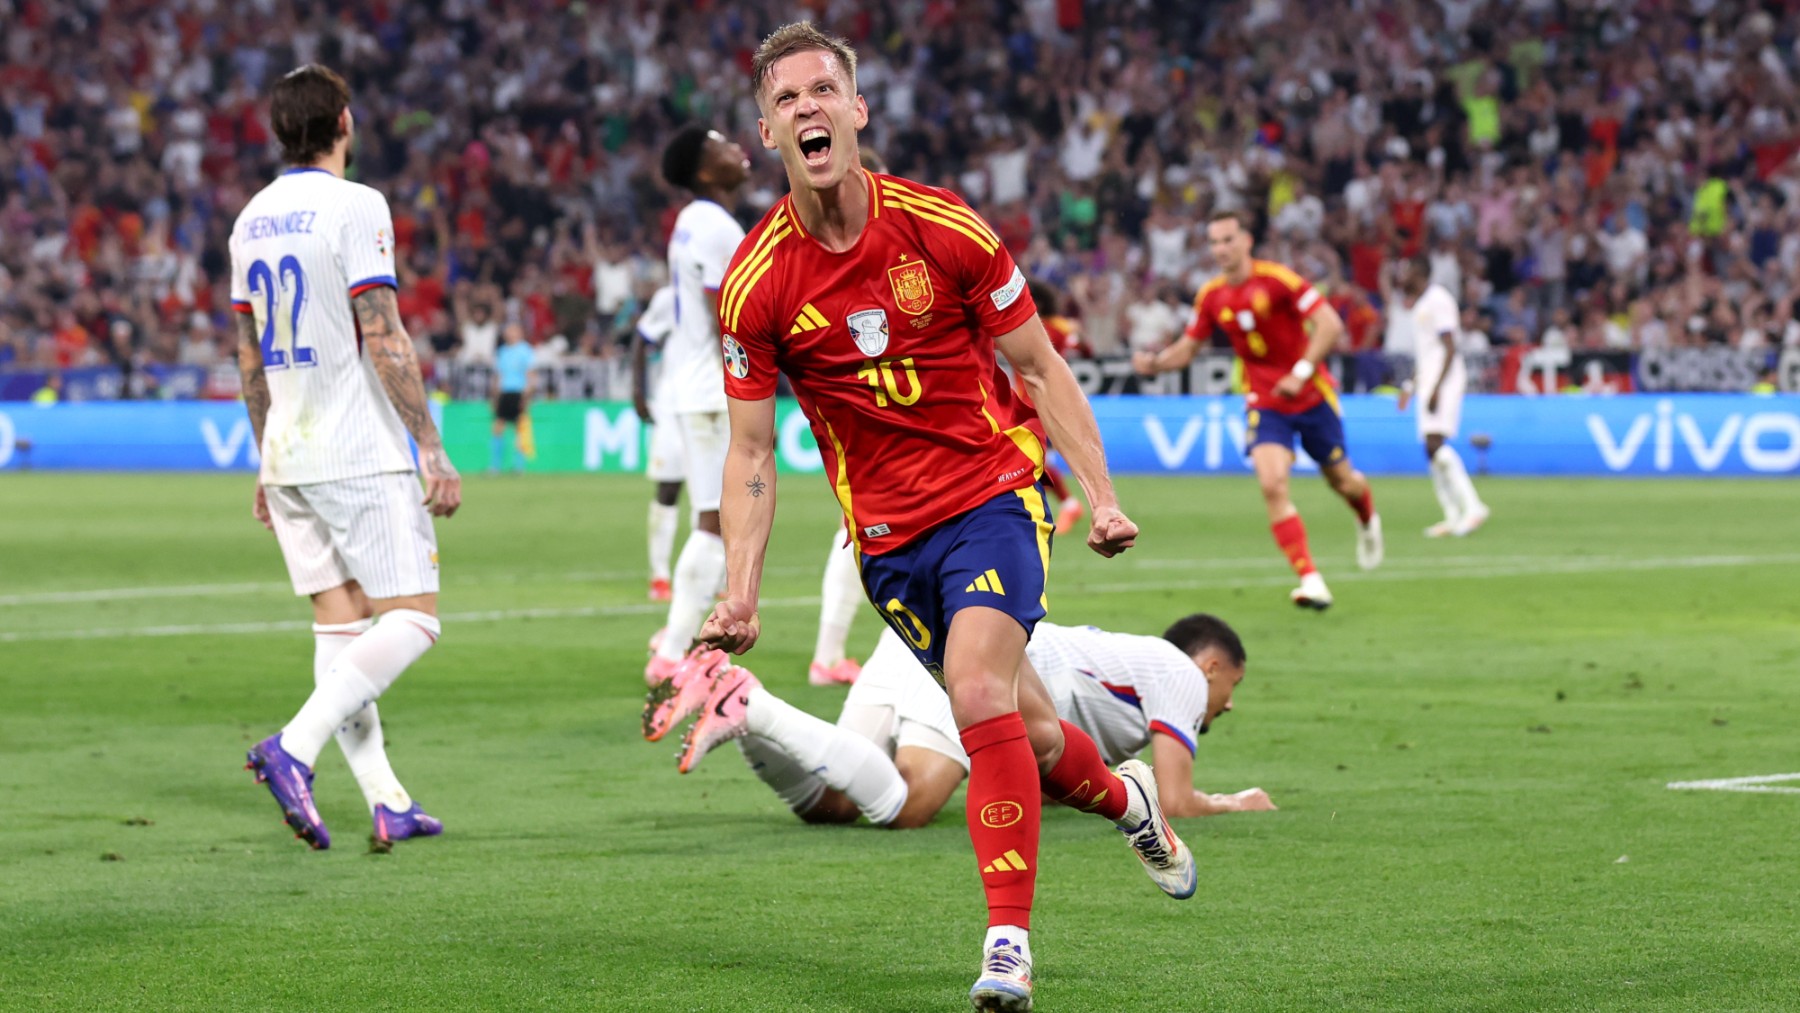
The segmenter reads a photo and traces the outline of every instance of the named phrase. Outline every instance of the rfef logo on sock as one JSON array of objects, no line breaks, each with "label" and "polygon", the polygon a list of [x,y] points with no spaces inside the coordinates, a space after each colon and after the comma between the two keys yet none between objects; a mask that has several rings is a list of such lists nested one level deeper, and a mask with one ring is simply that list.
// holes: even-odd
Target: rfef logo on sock
[{"label": "rfef logo on sock", "polygon": [[986,804],[980,811],[980,821],[987,827],[997,829],[1010,826],[1020,821],[1023,817],[1023,807],[1018,803],[1007,799]]}]

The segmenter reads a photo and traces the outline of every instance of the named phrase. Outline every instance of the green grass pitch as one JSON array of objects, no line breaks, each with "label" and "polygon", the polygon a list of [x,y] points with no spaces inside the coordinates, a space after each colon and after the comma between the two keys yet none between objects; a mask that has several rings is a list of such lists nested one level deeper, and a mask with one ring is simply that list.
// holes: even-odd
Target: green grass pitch
[{"label": "green grass pitch", "polygon": [[[7,474],[0,494],[0,1008],[37,1010],[500,1009],[675,1011],[917,1011],[965,1009],[984,920],[959,800],[927,830],[802,827],[726,748],[687,777],[637,733],[644,641],[661,619],[642,599],[644,481],[585,477],[471,478],[464,513],[442,525],[444,640],[381,701],[395,765],[410,789],[448,824],[444,837],[367,854],[367,815],[334,746],[321,759],[318,793],[338,846],[315,854],[293,840],[241,764],[244,749],[295,711],[311,684],[307,609],[287,593],[275,544],[250,518],[248,477]],[[1382,571],[1355,572],[1349,515],[1314,478],[1295,482],[1315,550],[1339,600],[1325,615],[1298,613],[1249,478],[1123,480],[1124,504],[1146,532],[1138,549],[1112,562],[1065,543],[1052,570],[1052,618],[1147,633],[1196,608],[1220,612],[1242,631],[1252,658],[1236,707],[1201,743],[1197,777],[1209,789],[1268,788],[1281,811],[1186,822],[1203,888],[1184,904],[1157,894],[1117,836],[1090,816],[1047,810],[1034,936],[1040,1010],[1775,1010],[1800,1008],[1793,950],[1800,931],[1799,795],[1667,790],[1666,782],[1799,771],[1800,514],[1791,482],[1483,481],[1495,519],[1473,539],[1430,542],[1418,535],[1436,506],[1423,480],[1377,480],[1390,548]],[[764,609],[764,645],[744,660],[776,691],[829,718],[843,694],[805,685],[819,574],[834,513],[818,477],[785,478]],[[865,656],[878,631],[872,611],[859,618],[852,647]]]}]

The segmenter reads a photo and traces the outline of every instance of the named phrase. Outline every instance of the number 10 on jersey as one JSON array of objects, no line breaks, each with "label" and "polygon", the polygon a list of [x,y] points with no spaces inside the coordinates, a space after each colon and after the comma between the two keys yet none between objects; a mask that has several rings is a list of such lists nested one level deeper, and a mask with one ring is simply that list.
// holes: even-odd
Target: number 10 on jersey
[{"label": "number 10 on jersey", "polygon": [[262,327],[260,343],[263,363],[266,370],[286,369],[290,364],[301,367],[317,366],[315,350],[302,345],[298,341],[298,324],[305,304],[306,292],[305,276],[297,257],[290,255],[282,258],[275,269],[260,259],[251,264],[248,274],[248,284],[252,295],[263,298]]}]

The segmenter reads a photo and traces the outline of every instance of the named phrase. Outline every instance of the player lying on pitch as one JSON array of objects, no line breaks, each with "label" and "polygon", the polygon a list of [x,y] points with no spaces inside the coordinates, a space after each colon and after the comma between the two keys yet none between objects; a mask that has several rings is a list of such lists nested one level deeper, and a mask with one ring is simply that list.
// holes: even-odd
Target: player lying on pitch
[{"label": "player lying on pitch", "polygon": [[[691,656],[678,674],[674,696],[652,696],[643,715],[646,738],[660,740],[690,714],[699,714],[684,740],[678,769],[689,773],[711,749],[735,739],[752,770],[807,823],[849,823],[862,814],[877,826],[904,830],[930,824],[968,773],[968,758],[959,743],[947,697],[890,628],[852,687],[835,725],[798,709],[763,689],[757,678],[715,650]],[[1040,623],[1026,650],[1064,719],[1088,733],[1111,766],[1151,748],[1162,811],[1169,817],[1189,817],[1276,808],[1261,788],[1228,795],[1204,793],[1191,787],[1196,738],[1232,706],[1233,691],[1244,675],[1246,657],[1240,638],[1223,620],[1199,612],[1176,621],[1160,638]]]}]

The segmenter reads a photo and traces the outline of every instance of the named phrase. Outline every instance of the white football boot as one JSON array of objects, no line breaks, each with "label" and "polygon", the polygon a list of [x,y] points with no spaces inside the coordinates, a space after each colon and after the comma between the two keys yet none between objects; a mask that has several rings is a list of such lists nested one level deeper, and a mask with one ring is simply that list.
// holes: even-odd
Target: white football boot
[{"label": "white football boot", "polygon": [[1332,595],[1320,574],[1316,570],[1301,579],[1300,586],[1290,592],[1290,598],[1296,606],[1322,611],[1330,607],[1333,601]]},{"label": "white football boot", "polygon": [[1128,792],[1135,790],[1143,800],[1143,818],[1134,826],[1119,825],[1120,829],[1142,861],[1149,876],[1163,892],[1176,899],[1187,899],[1195,893],[1197,886],[1197,871],[1193,853],[1169,826],[1161,811],[1153,768],[1141,760],[1131,759],[1119,765],[1114,772],[1126,783]]},{"label": "white football boot", "polygon": [[1004,938],[999,938],[985,952],[980,976],[969,992],[971,1004],[975,1011],[1006,1013],[1029,1013],[1033,1007],[1032,996],[1031,963],[1023,948]]},{"label": "white football boot", "polygon": [[1379,514],[1372,514],[1367,524],[1358,523],[1357,528],[1356,557],[1359,567],[1366,571],[1376,569],[1384,559],[1384,545],[1381,521]]}]

